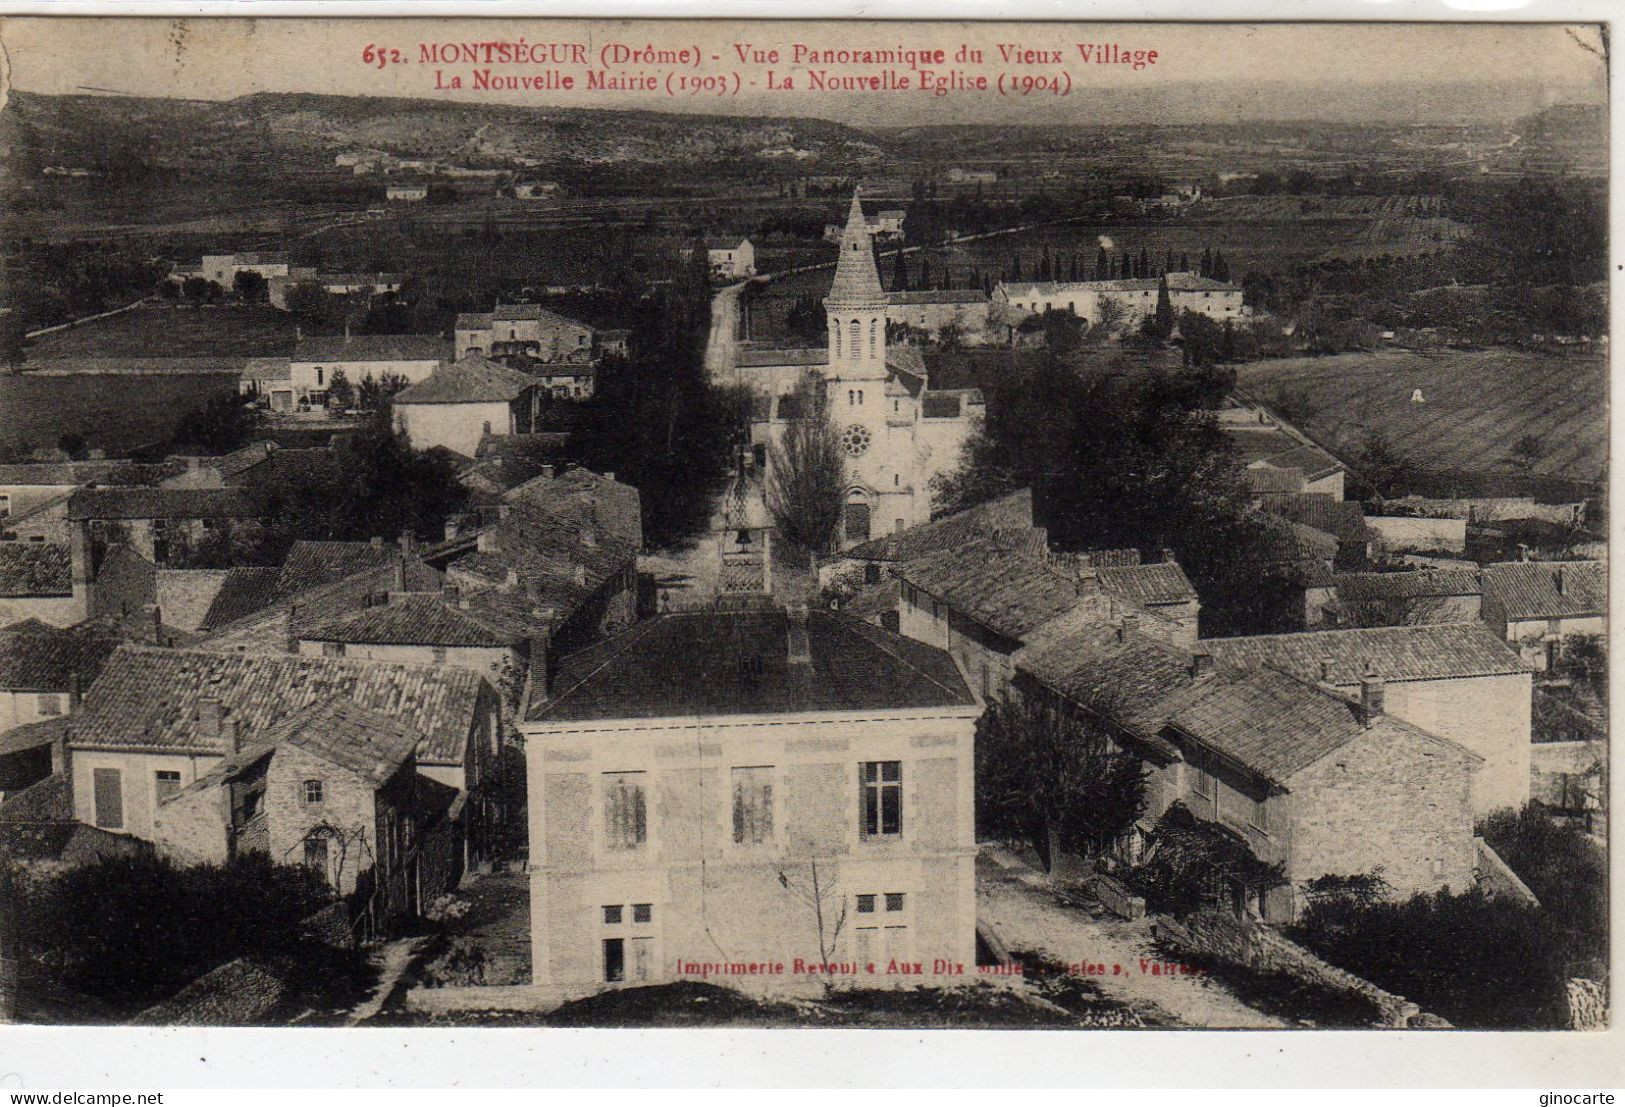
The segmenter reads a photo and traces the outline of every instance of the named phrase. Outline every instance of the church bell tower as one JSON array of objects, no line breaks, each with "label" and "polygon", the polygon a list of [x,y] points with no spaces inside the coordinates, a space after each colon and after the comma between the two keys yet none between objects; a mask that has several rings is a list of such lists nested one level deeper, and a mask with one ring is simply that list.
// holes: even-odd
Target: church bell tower
[{"label": "church bell tower", "polygon": [[886,375],[886,298],[875,262],[871,237],[856,188],[840,244],[840,251],[831,290],[824,302],[827,318],[830,377],[842,380],[883,380]]}]

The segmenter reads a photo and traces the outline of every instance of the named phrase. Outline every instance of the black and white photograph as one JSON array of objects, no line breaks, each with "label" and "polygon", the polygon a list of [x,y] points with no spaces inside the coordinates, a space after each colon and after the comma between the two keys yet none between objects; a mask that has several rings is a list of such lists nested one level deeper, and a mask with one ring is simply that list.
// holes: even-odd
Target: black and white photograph
[{"label": "black and white photograph", "polygon": [[1104,23],[757,19],[69,17],[0,17],[0,1022],[57,1028],[1090,1030],[1599,1031],[1609,1027],[1609,26],[1595,23]]}]

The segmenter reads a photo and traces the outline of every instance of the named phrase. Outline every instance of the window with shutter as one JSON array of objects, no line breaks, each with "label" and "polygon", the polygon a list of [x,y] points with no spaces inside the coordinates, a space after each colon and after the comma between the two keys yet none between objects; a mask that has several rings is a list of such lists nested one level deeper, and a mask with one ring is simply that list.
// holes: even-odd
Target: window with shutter
[{"label": "window with shutter", "polygon": [[624,772],[603,774],[603,801],[606,848],[613,851],[629,850],[641,847],[647,841],[647,824],[645,783],[647,774],[640,772]]},{"label": "window with shutter", "polygon": [[107,829],[123,829],[122,775],[120,770],[113,768],[95,768],[92,772],[95,826]]},{"label": "window with shutter", "polygon": [[733,841],[741,845],[760,845],[772,842],[774,827],[772,766],[760,767],[735,767],[732,771],[733,799]]}]

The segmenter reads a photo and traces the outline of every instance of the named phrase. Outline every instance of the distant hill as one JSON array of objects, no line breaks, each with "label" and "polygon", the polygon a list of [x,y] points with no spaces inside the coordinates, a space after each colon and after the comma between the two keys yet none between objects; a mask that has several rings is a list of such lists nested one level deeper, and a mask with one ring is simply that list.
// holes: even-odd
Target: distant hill
[{"label": "distant hill", "polygon": [[566,162],[625,164],[759,157],[764,149],[804,161],[864,161],[883,154],[872,136],[834,122],[812,119],[677,115],[656,112],[549,108],[291,93],[262,93],[219,102],[109,96],[50,96],[14,91],[0,121],[0,150],[6,158],[110,170],[133,162],[152,168],[217,168],[224,159],[241,164],[329,164],[341,150],[367,149],[476,166],[505,167]]}]

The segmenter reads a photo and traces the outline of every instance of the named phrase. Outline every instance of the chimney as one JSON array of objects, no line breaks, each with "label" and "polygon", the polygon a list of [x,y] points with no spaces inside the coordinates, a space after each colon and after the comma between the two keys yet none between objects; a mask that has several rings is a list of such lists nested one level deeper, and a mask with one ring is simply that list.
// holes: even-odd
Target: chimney
[{"label": "chimney", "polygon": [[547,479],[554,479],[555,471],[553,464],[544,464],[541,468],[541,475]]},{"label": "chimney", "polygon": [[222,705],[219,699],[213,696],[200,698],[197,704],[196,719],[200,738],[211,741],[219,741],[224,737],[222,729]]},{"label": "chimney", "polygon": [[510,512],[510,504],[503,503],[498,506],[498,517],[499,521],[505,521],[509,518]]},{"label": "chimney", "polygon": [[552,608],[542,608],[533,612],[534,627],[529,636],[527,650],[529,703],[534,705],[545,704],[550,697],[550,656],[555,614]]},{"label": "chimney", "polygon": [[1174,552],[1171,548],[1163,547],[1158,554],[1162,563],[1172,564],[1177,560]]},{"label": "chimney", "polygon": [[587,575],[586,566],[579,564],[573,565],[573,575],[576,585],[584,587],[587,583]]},{"label": "chimney", "polygon": [[369,541],[370,546],[375,549],[381,549],[383,546],[383,540],[382,536],[372,536]]},{"label": "chimney", "polygon": [[443,582],[442,589],[442,601],[449,606],[454,607],[460,607],[460,588],[455,584],[447,582]]},{"label": "chimney", "polygon": [[82,700],[83,690],[83,676],[76,672],[70,676],[69,697],[69,703],[70,713],[79,709]]},{"label": "chimney", "polygon": [[221,726],[222,736],[230,753],[235,754],[240,753],[242,748],[241,737],[236,718],[227,716],[221,720]]},{"label": "chimney", "polygon": [[1076,557],[1074,584],[1076,595],[1080,597],[1091,597],[1099,595],[1101,589],[1097,571],[1094,566],[1092,555],[1082,554]]},{"label": "chimney", "polygon": [[1559,595],[1565,595],[1565,573],[1563,565],[1559,565],[1556,569],[1554,581],[1556,590]]},{"label": "chimney", "polygon": [[1320,682],[1328,684],[1332,684],[1333,659],[1329,657],[1323,657],[1320,661]]},{"label": "chimney", "polygon": [[142,608],[151,637],[152,643],[159,646],[165,645],[162,627],[162,615],[160,607],[155,604],[144,604]]},{"label": "chimney", "polygon": [[606,471],[603,475],[607,481],[615,481],[616,477],[615,471]]},{"label": "chimney", "polygon": [[1190,673],[1193,680],[1211,675],[1214,671],[1214,659],[1212,654],[1205,652],[1197,652],[1192,655]]},{"label": "chimney", "polygon": [[1118,634],[1119,643],[1125,641],[1129,636],[1138,632],[1139,628],[1139,618],[1137,613],[1124,613],[1121,618]]},{"label": "chimney", "polygon": [[810,643],[808,633],[808,605],[804,601],[786,604],[787,626],[787,659],[792,664],[810,665]]},{"label": "chimney", "polygon": [[298,603],[290,603],[288,607],[287,628],[287,653],[299,653],[299,640],[297,627],[300,620],[302,605]]},{"label": "chimney", "polygon": [[1368,667],[1368,671],[1360,677],[1360,701],[1358,713],[1361,724],[1367,728],[1384,713],[1385,686],[1383,678]]}]

